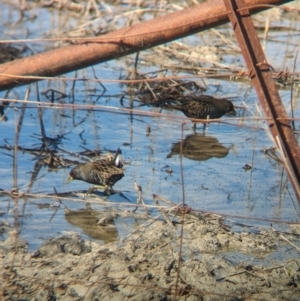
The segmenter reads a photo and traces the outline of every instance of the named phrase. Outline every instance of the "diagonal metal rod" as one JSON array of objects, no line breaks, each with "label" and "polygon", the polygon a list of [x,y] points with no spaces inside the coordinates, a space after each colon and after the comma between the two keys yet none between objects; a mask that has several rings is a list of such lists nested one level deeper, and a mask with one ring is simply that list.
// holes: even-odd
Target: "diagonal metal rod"
[{"label": "diagonal metal rod", "polygon": [[255,30],[249,11],[244,0],[223,0],[228,11],[228,16],[231,22],[243,55],[248,68],[251,79],[259,98],[261,104],[268,119],[270,130],[279,149],[282,149],[285,156],[285,167],[293,186],[299,202],[300,202],[300,191],[299,187],[300,181],[300,150],[291,125],[275,84],[272,78],[272,74],[269,67],[258,37]]}]

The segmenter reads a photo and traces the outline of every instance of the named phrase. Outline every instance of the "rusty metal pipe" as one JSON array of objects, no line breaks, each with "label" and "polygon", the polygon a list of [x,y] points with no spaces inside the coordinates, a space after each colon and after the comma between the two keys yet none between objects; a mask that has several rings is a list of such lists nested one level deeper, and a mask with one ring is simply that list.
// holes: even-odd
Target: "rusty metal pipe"
[{"label": "rusty metal pipe", "polygon": [[261,104],[268,119],[270,130],[279,148],[282,148],[286,160],[285,167],[289,176],[298,200],[300,201],[300,191],[299,187],[300,181],[300,150],[291,125],[277,89],[274,81],[272,77],[272,73],[266,59],[258,37],[255,30],[251,17],[244,0],[223,0],[228,10],[229,18],[231,22],[237,38],[240,47],[249,71],[252,83],[255,88]]},{"label": "rusty metal pipe", "polygon": [[[42,76],[51,77],[60,75],[69,72],[123,56],[152,47],[220,25],[228,22],[227,10],[222,0],[211,0],[195,6],[126,28],[118,30],[96,38],[90,38],[76,44],[63,47],[28,57],[20,59],[0,65],[0,91],[15,87],[15,86],[28,84],[39,80],[36,76]],[[253,13],[267,9],[269,7],[255,6],[263,4],[261,0],[246,0],[247,6],[251,7],[250,11]],[[290,0],[264,0],[264,4],[269,5],[279,5],[292,1]],[[31,78],[26,78],[26,76],[31,76]]]}]

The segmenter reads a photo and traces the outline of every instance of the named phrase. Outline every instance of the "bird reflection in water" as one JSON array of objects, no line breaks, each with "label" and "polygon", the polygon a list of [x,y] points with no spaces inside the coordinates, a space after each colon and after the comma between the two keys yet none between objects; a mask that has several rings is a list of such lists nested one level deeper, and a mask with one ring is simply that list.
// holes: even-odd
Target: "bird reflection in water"
[{"label": "bird reflection in water", "polygon": [[[223,158],[227,156],[230,148],[228,148],[221,144],[217,139],[213,137],[195,133],[196,134],[189,135],[183,140],[182,151],[182,155],[187,158],[198,161],[204,161],[214,157],[219,158]],[[180,154],[180,147],[181,141],[173,144],[171,151],[166,158],[170,158],[174,155]]]},{"label": "bird reflection in water", "polygon": [[92,210],[88,204],[86,209],[72,210],[65,208],[65,217],[68,223],[81,228],[85,234],[95,239],[102,240],[105,244],[115,242],[118,237],[118,231],[114,223],[114,219],[118,216],[114,213],[105,212],[107,213]]}]

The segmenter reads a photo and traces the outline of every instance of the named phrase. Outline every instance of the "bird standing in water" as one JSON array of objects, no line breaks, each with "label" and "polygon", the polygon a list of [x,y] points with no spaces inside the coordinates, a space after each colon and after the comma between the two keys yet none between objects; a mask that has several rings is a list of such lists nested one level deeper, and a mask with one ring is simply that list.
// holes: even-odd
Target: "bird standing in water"
[{"label": "bird standing in water", "polygon": [[188,95],[180,98],[178,103],[167,105],[167,107],[179,110],[183,112],[188,118],[197,119],[215,119],[219,118],[228,113],[235,115],[235,110],[232,102],[224,98],[218,99],[208,95],[204,95],[196,96]]},{"label": "bird standing in water", "polygon": [[69,175],[68,182],[75,180],[80,180],[95,185],[88,190],[87,194],[91,194],[95,189],[100,188],[104,189],[104,193],[110,193],[112,190],[112,186],[124,176],[124,170],[122,169],[121,156],[121,151],[122,150],[118,149],[114,159],[104,159],[92,162],[84,163],[78,165],[71,170]]}]

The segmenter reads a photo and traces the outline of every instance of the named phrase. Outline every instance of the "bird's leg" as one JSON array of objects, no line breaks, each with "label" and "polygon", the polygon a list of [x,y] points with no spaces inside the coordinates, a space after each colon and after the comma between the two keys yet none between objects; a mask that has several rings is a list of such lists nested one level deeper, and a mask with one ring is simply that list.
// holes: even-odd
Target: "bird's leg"
[{"label": "bird's leg", "polygon": [[192,129],[193,127],[194,134],[196,131],[196,123],[194,123]]},{"label": "bird's leg", "polygon": [[[207,123],[204,123],[203,130],[203,132],[205,132],[207,125]],[[207,117],[207,120],[211,119],[210,118],[209,114]]]},{"label": "bird's leg", "polygon": [[87,193],[84,195],[83,200],[85,199],[87,195],[91,195],[92,192],[97,189],[95,186],[92,186],[92,187],[88,189]]},{"label": "bird's leg", "polygon": [[97,187],[96,186],[92,186],[92,187],[88,189],[87,194],[89,194],[89,195],[95,190],[97,190]]},{"label": "bird's leg", "polygon": [[113,192],[113,190],[111,186],[107,186],[107,184],[105,187],[104,194],[108,196],[112,194]]},{"label": "bird's leg", "polygon": [[91,195],[94,190],[100,189],[104,189],[104,193],[106,194],[107,186],[105,185],[106,186],[102,185],[95,185],[90,188],[88,190],[83,199],[86,199],[84,198],[88,195]]}]

